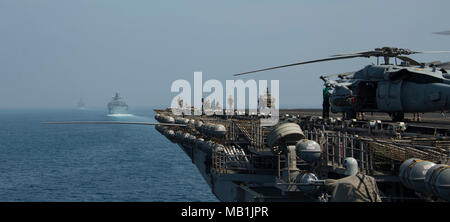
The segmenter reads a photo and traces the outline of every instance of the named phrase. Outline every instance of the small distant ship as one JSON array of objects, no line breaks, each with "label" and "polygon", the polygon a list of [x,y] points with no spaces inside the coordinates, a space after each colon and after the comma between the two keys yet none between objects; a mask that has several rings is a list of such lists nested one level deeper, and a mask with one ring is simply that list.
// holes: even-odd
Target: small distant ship
[{"label": "small distant ship", "polygon": [[83,110],[87,109],[86,106],[86,105],[82,99],[80,99],[77,105],[78,109]]},{"label": "small distant ship", "polygon": [[128,114],[128,106],[122,99],[117,92],[111,101],[107,104],[109,114]]}]

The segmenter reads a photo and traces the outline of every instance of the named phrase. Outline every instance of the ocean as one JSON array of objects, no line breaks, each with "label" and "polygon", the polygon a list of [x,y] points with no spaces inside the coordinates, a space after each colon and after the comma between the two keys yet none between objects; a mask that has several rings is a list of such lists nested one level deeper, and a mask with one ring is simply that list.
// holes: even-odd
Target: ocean
[{"label": "ocean", "polygon": [[79,121],[83,120],[116,121],[148,121],[155,122],[153,109],[132,110],[133,116],[111,117],[106,115],[106,110],[42,109],[40,110],[0,110],[0,201],[18,201],[22,202],[49,201],[98,201],[105,202],[128,201],[172,201],[177,202],[218,201],[194,165],[184,152],[176,145],[171,143],[151,126],[133,125],[45,125],[40,123],[47,121]]}]

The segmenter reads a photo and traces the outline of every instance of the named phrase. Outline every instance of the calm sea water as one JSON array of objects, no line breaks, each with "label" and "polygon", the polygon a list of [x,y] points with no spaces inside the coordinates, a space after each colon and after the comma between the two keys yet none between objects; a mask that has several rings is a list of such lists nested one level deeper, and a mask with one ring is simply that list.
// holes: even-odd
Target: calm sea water
[{"label": "calm sea water", "polygon": [[180,148],[176,145],[171,143],[151,126],[119,125],[44,125],[39,123],[45,121],[92,120],[143,121],[154,121],[152,109],[133,111],[136,116],[126,117],[106,117],[106,110],[7,110],[0,111],[0,201],[218,201],[212,193],[195,166]]}]

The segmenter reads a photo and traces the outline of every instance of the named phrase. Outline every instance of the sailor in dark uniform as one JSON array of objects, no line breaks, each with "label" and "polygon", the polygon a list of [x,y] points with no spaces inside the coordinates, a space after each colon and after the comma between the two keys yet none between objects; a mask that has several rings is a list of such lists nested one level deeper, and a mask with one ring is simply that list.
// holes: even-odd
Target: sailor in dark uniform
[{"label": "sailor in dark uniform", "polygon": [[324,119],[329,117],[330,101],[329,103],[330,91],[330,85],[331,84],[327,83],[325,88],[323,90],[323,112],[322,116]]}]

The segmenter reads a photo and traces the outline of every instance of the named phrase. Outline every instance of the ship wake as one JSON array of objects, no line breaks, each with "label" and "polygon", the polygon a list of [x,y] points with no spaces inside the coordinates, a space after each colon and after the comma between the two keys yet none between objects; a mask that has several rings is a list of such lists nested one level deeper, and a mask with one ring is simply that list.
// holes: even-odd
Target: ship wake
[{"label": "ship wake", "polygon": [[106,116],[111,117],[135,117],[135,115],[131,114],[109,114]]}]

